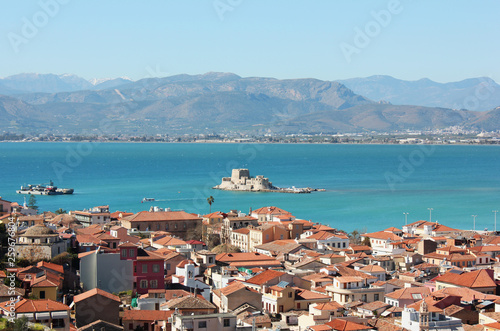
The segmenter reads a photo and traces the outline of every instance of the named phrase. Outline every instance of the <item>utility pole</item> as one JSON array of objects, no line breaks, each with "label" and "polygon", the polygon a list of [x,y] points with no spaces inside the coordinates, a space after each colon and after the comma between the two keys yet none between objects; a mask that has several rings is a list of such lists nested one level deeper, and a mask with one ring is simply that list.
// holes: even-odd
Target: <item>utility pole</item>
[{"label": "utility pole", "polygon": [[473,230],[475,231],[475,227],[476,219],[477,215],[471,215],[473,218],[474,222],[474,226]]},{"label": "utility pole", "polygon": [[497,221],[497,214],[498,210],[494,210],[492,211],[494,214],[494,230],[496,233],[497,229],[496,225]]}]

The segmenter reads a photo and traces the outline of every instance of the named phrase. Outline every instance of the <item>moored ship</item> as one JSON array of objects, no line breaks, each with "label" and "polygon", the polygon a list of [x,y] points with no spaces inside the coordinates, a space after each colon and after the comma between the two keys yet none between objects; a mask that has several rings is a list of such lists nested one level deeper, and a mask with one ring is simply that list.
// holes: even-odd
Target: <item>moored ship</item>
[{"label": "moored ship", "polygon": [[74,189],[70,188],[58,188],[54,186],[52,181],[48,184],[42,184],[32,185],[30,184],[26,186],[21,186],[20,190],[18,190],[15,192],[19,194],[40,195],[54,195],[73,194]]}]

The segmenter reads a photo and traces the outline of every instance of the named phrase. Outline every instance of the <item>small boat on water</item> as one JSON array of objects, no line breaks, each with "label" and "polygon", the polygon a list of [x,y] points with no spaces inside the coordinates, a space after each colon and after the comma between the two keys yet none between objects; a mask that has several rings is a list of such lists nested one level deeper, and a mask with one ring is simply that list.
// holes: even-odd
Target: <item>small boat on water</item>
[{"label": "small boat on water", "polygon": [[32,185],[30,184],[26,186],[21,186],[21,189],[15,192],[19,194],[38,195],[54,195],[73,194],[74,189],[70,188],[58,188],[54,185],[52,181],[47,184],[42,184]]},{"label": "small boat on water", "polygon": [[141,203],[142,203],[150,201],[155,201],[155,198],[146,198],[146,197],[142,199]]}]

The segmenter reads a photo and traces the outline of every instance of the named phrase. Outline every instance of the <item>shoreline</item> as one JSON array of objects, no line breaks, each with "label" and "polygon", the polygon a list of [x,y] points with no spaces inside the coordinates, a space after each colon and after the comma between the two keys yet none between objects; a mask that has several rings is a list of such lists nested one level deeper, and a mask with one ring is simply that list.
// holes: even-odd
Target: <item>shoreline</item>
[{"label": "shoreline", "polygon": [[167,141],[116,141],[108,140],[104,141],[88,140],[84,140],[80,141],[0,141],[0,144],[5,143],[61,143],[74,144],[87,143],[98,144],[102,143],[117,144],[215,144],[220,144],[261,145],[354,145],[397,146],[420,146],[424,145],[439,146],[500,146],[500,141],[493,143],[484,142],[482,143],[468,143],[464,142],[450,143],[392,143],[372,142],[374,143],[366,142],[338,142],[334,143],[328,142],[273,142],[251,141],[244,142],[226,141],[177,141],[173,142]]}]

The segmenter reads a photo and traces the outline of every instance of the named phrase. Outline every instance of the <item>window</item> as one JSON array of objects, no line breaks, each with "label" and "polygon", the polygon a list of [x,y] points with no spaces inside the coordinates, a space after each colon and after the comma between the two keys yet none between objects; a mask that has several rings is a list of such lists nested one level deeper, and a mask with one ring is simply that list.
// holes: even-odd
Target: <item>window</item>
[{"label": "window", "polygon": [[140,283],[140,287],[144,289],[145,288],[147,288],[147,284],[148,284],[147,280],[141,280]]},{"label": "window", "polygon": [[292,292],[289,292],[288,295],[289,298],[292,298]]},{"label": "window", "polygon": [[135,254],[134,249],[129,249],[129,255],[130,257],[134,257]]},{"label": "window", "polygon": [[157,288],[158,284],[157,280],[151,280],[150,283],[150,288]]},{"label": "window", "polygon": [[52,322],[52,328],[64,328],[65,326],[65,324],[64,319],[53,319]]},{"label": "window", "polygon": [[211,257],[208,258],[208,263],[213,263],[213,258]]},{"label": "window", "polygon": [[281,240],[285,239],[284,238],[283,234],[281,234],[280,237]]},{"label": "window", "polygon": [[375,294],[374,295],[374,301],[378,301],[379,299],[379,294],[377,293]]},{"label": "window", "polygon": [[366,302],[367,300],[367,296],[368,295],[364,294],[363,293],[361,301]]},{"label": "window", "polygon": [[206,321],[199,321],[198,324],[198,328],[206,328],[207,326],[207,325]]},{"label": "window", "polygon": [[45,291],[40,291],[40,299],[45,299]]},{"label": "window", "polygon": [[148,266],[145,264],[143,264],[142,267],[142,273],[147,273],[148,271]]},{"label": "window", "polygon": [[134,329],[133,324],[134,323],[129,323],[129,329],[132,330]]},{"label": "window", "polygon": [[121,256],[122,254],[122,257],[126,257],[127,256],[127,252],[126,249],[122,249],[121,254],[122,252]]},{"label": "window", "polygon": [[167,223],[165,226],[166,231],[167,229],[168,231],[169,226]]},{"label": "window", "polygon": [[300,309],[301,306],[300,303],[297,303],[297,309]]},{"label": "window", "polygon": [[158,273],[160,270],[160,268],[158,264],[154,264],[153,267],[153,271],[154,273]]},{"label": "window", "polygon": [[170,264],[166,264],[166,269],[169,270],[171,269],[171,265]]},{"label": "window", "polygon": [[230,325],[230,319],[224,319],[224,327],[229,327]]}]

